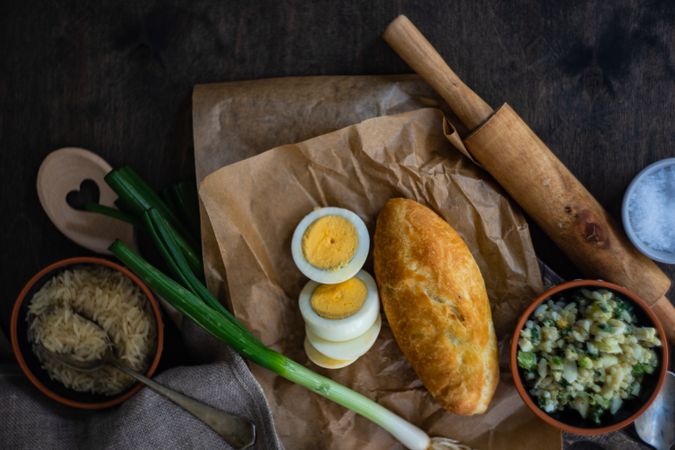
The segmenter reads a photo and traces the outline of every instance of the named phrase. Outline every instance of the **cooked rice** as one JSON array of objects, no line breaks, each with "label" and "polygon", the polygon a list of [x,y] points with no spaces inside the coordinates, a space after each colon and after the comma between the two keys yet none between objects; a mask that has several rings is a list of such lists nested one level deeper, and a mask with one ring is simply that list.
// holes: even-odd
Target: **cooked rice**
[{"label": "cooked rice", "polygon": [[[84,361],[99,358],[105,350],[106,338],[100,329],[77,314],[91,319],[107,332],[113,344],[117,357],[127,366],[137,371],[144,371],[147,367],[153,350],[156,333],[156,325],[147,300],[139,287],[121,273],[105,267],[95,266],[63,271],[50,279],[32,298],[28,308],[29,338],[33,343],[39,343],[52,352],[72,354],[76,358]],[[116,395],[135,381],[117,369],[107,366],[92,372],[77,371],[41,354],[39,346],[33,345],[34,352],[51,378],[59,381],[72,390],[109,395]]]}]

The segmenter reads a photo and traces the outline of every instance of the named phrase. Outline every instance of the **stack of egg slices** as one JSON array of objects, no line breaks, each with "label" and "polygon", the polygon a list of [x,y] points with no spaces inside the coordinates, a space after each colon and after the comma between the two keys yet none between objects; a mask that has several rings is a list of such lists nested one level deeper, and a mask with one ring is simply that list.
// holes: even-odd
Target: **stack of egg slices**
[{"label": "stack of egg slices", "polygon": [[310,279],[301,292],[299,298],[299,307],[305,323],[306,336],[304,346],[308,358],[317,365],[325,368],[336,369],[348,366],[370,349],[378,337],[381,327],[380,307],[376,283],[370,274],[361,270],[368,256],[370,240],[366,226],[359,216],[346,209],[330,207],[315,210],[303,218],[294,231],[291,245],[294,262],[302,273]]}]

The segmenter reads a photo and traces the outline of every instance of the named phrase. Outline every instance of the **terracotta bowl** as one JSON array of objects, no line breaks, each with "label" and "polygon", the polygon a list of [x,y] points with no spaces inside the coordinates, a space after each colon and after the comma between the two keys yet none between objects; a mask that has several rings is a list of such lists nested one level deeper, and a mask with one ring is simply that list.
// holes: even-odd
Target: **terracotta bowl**
[{"label": "terracotta bowl", "polygon": [[119,404],[130,398],[140,390],[142,386],[139,382],[132,385],[124,391],[114,396],[79,392],[69,389],[59,382],[50,378],[46,370],[42,368],[28,340],[28,324],[26,320],[30,300],[37,291],[52,277],[63,270],[92,265],[104,266],[122,273],[140,288],[147,299],[156,325],[156,339],[154,353],[151,358],[146,374],[149,378],[153,375],[158,366],[163,348],[164,336],[164,328],[158,303],[150,291],[137,277],[124,267],[103,258],[91,257],[76,257],[58,261],[48,266],[33,276],[23,288],[16,301],[13,308],[10,325],[11,344],[16,358],[21,369],[35,387],[47,396],[60,403],[72,407],[91,410],[108,408]]},{"label": "terracotta bowl", "polygon": [[[549,424],[567,432],[583,435],[596,435],[616,431],[630,424],[642,414],[655,399],[664,383],[668,367],[668,352],[667,339],[663,328],[647,303],[635,294],[625,288],[608,282],[596,280],[578,280],[560,284],[550,289],[537,297],[521,316],[515,329],[512,339],[510,353],[510,364],[515,385],[520,395],[529,408],[540,418]],[[518,367],[517,360],[518,343],[520,332],[536,308],[546,300],[562,292],[575,290],[583,287],[607,289],[613,291],[634,305],[634,311],[637,316],[637,323],[642,326],[651,326],[655,328],[663,346],[654,349],[659,357],[659,364],[654,373],[643,378],[640,395],[634,399],[625,401],[615,416],[604,415],[602,423],[598,424],[583,418],[574,410],[567,410],[555,413],[547,413],[538,407],[535,399],[529,393],[524,384],[524,372]]]}]

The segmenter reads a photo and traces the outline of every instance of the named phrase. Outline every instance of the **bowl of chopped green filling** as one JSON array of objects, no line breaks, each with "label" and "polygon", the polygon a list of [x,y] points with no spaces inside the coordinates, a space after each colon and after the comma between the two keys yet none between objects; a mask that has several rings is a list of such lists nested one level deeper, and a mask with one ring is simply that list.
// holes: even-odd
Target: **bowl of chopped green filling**
[{"label": "bowl of chopped green filling", "polygon": [[568,432],[586,435],[602,434],[620,429],[630,424],[645,411],[656,397],[663,384],[668,368],[668,346],[663,328],[649,306],[635,294],[620,286],[597,280],[578,280],[561,284],[543,293],[523,313],[514,332],[511,348],[511,369],[516,387],[521,397],[534,413],[549,424]]}]

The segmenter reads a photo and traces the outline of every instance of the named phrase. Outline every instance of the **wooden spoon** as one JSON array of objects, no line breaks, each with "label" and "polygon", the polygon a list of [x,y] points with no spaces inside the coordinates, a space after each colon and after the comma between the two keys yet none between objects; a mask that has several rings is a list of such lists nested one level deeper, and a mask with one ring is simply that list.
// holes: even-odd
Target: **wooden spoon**
[{"label": "wooden spoon", "polygon": [[98,187],[98,204],[113,207],[117,196],[105,182],[103,177],[113,169],[104,159],[92,152],[81,148],[67,147],[52,151],[42,162],[37,175],[37,193],[42,206],[52,222],[63,234],[76,243],[96,253],[109,254],[108,248],[115,239],[119,239],[132,248],[137,249],[133,228],[131,224],[95,213],[76,209],[67,202],[68,195],[76,194],[88,179]]}]

